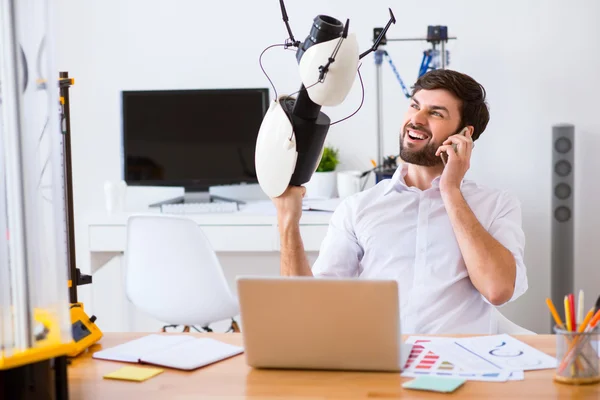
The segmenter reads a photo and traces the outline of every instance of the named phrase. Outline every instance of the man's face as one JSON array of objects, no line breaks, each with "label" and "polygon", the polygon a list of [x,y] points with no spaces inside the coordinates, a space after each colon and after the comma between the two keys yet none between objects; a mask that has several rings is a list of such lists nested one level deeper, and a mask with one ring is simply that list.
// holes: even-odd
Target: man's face
[{"label": "man's face", "polygon": [[460,100],[446,90],[440,89],[420,90],[413,96],[405,118],[400,136],[400,158],[407,163],[429,167],[442,165],[442,158],[435,155],[438,148],[449,136],[458,133],[462,127],[460,125]]}]

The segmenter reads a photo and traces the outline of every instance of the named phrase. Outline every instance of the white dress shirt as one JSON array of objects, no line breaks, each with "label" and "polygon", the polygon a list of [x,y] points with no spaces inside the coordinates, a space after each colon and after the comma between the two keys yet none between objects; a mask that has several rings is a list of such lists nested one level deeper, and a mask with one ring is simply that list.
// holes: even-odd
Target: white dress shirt
[{"label": "white dress shirt", "polygon": [[[333,213],[326,236],[321,246],[319,255],[312,268],[314,276],[373,278],[397,280],[399,287],[401,331],[405,334],[498,333],[495,308],[472,284],[439,190],[439,177],[433,180],[431,188],[424,190],[407,186],[404,180],[407,170],[406,165],[401,165],[391,179],[382,181],[370,189],[346,198]],[[461,189],[464,198],[483,227],[515,256],[516,264],[516,276],[514,294],[509,301],[513,301],[525,292],[528,286],[523,256],[525,240],[521,225],[521,211],[519,201],[509,193],[484,187],[468,180],[462,180]]]}]

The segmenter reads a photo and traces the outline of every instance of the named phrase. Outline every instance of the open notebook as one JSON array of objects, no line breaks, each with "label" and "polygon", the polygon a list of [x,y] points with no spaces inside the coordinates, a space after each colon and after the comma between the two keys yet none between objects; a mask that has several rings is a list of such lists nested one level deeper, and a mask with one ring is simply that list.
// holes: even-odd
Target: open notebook
[{"label": "open notebook", "polygon": [[164,335],[153,334],[113,347],[93,353],[93,358],[115,361],[149,364],[170,368],[185,370],[193,370],[225,359],[234,356],[243,352],[243,347],[228,344],[209,338],[198,338],[188,335]]}]

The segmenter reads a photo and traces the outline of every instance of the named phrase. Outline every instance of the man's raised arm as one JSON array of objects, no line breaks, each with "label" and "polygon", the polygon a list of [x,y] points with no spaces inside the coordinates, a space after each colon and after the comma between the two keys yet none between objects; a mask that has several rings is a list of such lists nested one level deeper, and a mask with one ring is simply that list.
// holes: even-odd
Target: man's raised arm
[{"label": "man's raised arm", "polygon": [[302,214],[302,199],[306,191],[305,187],[289,186],[283,194],[273,200],[277,210],[278,225],[280,237],[280,243],[281,261],[280,272],[282,276],[313,276],[309,263],[304,250],[304,247],[300,233],[299,221]]}]

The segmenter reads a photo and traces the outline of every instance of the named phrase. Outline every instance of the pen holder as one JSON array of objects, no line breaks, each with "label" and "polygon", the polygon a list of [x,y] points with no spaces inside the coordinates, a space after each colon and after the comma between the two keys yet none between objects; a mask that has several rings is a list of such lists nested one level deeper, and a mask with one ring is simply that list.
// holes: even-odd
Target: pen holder
[{"label": "pen holder", "polygon": [[590,384],[600,382],[599,356],[592,343],[598,341],[600,334],[596,329],[590,332],[573,332],[554,327],[556,335],[556,347],[557,367],[555,373],[554,380],[561,383],[572,384],[576,385],[583,384]]}]

